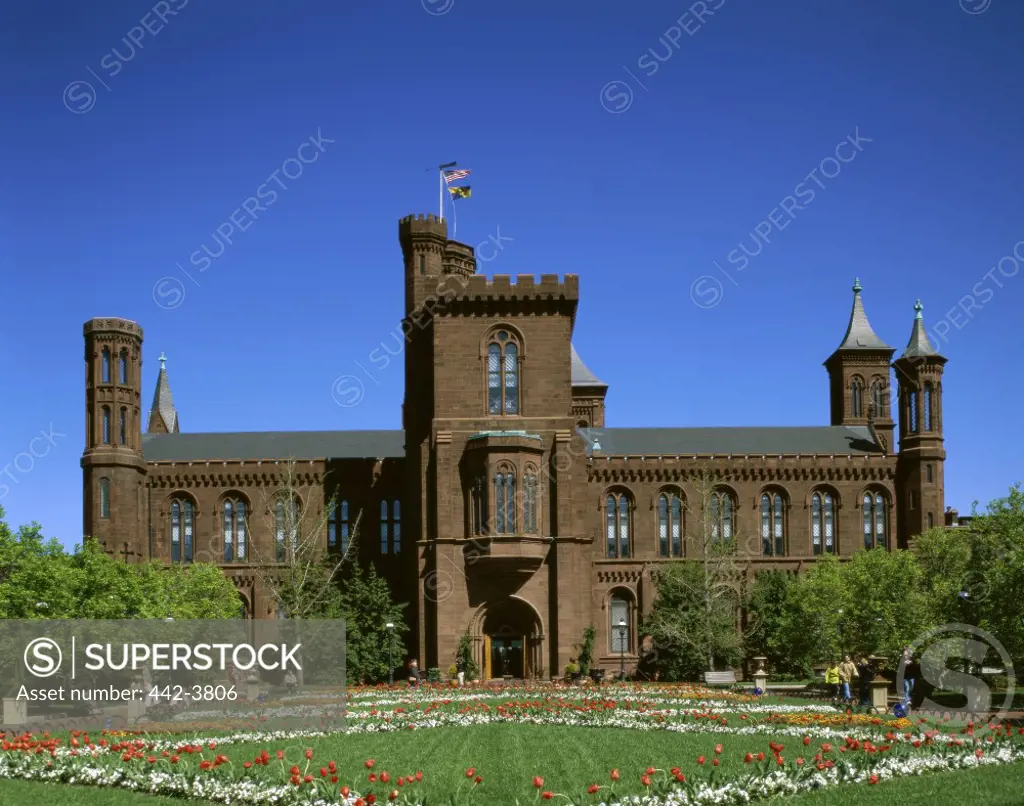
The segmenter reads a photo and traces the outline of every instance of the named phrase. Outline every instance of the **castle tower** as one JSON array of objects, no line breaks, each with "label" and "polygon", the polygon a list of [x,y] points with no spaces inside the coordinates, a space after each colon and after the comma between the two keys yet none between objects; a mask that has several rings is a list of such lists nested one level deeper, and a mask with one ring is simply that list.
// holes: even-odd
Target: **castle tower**
[{"label": "castle tower", "polygon": [[867,426],[872,412],[874,416],[873,426],[886,452],[890,454],[895,452],[894,438],[895,424],[892,417],[890,397],[890,362],[895,351],[881,340],[874,332],[868,320],[861,295],[862,288],[857,278],[853,287],[854,299],[848,328],[841,344],[824,363],[829,375],[830,383],[831,425]]},{"label": "castle tower", "polygon": [[894,364],[898,380],[899,420],[899,453],[897,461],[897,532],[901,544],[907,545],[911,538],[934,526],[941,526],[944,518],[944,461],[942,403],[942,375],[947,359],[939,354],[931,345],[924,327],[921,301],[914,305],[915,316],[909,343],[901,356]]},{"label": "castle tower", "polygon": [[173,402],[169,382],[166,371],[166,357],[162,352],[159,358],[160,367],[152,405],[149,416],[147,432],[153,434],[161,434],[180,433],[178,414]]},{"label": "castle tower", "polygon": [[113,318],[97,318],[84,324],[86,375],[86,440],[82,458],[84,507],[83,535],[98,541],[106,552],[127,562],[142,562],[149,558],[143,550],[144,519],[143,490],[146,472],[142,451],[141,420],[141,377],[143,332],[139,325],[129,320]]}]

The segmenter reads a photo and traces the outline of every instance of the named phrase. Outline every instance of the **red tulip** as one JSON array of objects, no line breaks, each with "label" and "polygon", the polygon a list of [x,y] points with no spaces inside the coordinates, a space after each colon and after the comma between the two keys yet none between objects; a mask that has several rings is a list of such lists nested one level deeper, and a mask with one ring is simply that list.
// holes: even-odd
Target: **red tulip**
[{"label": "red tulip", "polygon": [[706,760],[705,756],[702,755],[697,758],[697,762],[700,766],[704,764]]},{"label": "red tulip", "polygon": [[543,787],[544,779],[539,776],[534,776],[533,783],[534,787],[539,789]]}]

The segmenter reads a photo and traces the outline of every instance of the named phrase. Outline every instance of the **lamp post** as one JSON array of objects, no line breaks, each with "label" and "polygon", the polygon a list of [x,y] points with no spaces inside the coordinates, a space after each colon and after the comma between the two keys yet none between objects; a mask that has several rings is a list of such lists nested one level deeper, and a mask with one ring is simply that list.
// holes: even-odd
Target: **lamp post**
[{"label": "lamp post", "polygon": [[618,629],[620,641],[620,680],[625,680],[624,667],[625,639],[626,635],[626,624],[625,619],[620,619],[618,625]]},{"label": "lamp post", "polygon": [[842,617],[844,612],[842,608],[838,608],[838,612],[839,620],[838,625],[840,641],[840,659],[844,658],[844,633]]},{"label": "lamp post", "polygon": [[389,677],[389,684],[393,685],[394,681],[393,652],[393,633],[395,625],[391,622],[387,622],[385,626],[388,632]]}]

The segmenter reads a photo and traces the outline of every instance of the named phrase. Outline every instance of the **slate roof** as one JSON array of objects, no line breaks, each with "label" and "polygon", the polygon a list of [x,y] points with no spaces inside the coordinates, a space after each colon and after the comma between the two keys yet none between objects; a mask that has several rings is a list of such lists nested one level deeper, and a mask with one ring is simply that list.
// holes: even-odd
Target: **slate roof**
[{"label": "slate roof", "polygon": [[881,452],[866,426],[813,426],[809,427],[727,427],[685,428],[626,428],[578,429],[586,441],[599,444],[601,453],[608,455],[715,455],[844,454],[860,454]]},{"label": "slate roof", "polygon": [[857,278],[853,287],[854,299],[850,320],[844,339],[836,351],[847,350],[890,350],[894,349],[883,342],[874,332],[868,320],[861,296],[862,288]]},{"label": "slate roof", "polygon": [[143,452],[146,460],[152,462],[177,461],[287,459],[350,458],[392,458],[405,456],[404,430],[355,430],[350,431],[264,432],[147,434],[143,436]]},{"label": "slate roof", "polygon": [[592,371],[586,366],[580,357],[574,346],[571,345],[571,386],[597,386],[607,388],[608,385],[596,377]]},{"label": "slate roof", "polygon": [[163,421],[168,433],[175,433],[177,414],[172,397],[167,374],[162,361],[158,376],[151,412],[157,412]]},{"label": "slate roof", "polygon": [[938,352],[931,346],[923,321],[923,307],[919,299],[914,306],[915,317],[909,342],[902,355],[903,358],[915,358],[929,356],[939,356]]}]

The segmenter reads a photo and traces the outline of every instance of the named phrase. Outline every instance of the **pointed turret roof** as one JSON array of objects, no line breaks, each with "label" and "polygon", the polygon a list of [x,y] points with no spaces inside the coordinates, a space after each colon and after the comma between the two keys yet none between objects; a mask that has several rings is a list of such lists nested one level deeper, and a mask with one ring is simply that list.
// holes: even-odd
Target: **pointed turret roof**
[{"label": "pointed turret roof", "polygon": [[158,433],[162,432],[170,434],[179,432],[178,415],[174,404],[165,365],[167,358],[162,352],[159,358],[160,368],[157,383],[150,414],[148,429],[148,433]]},{"label": "pointed turret roof", "polygon": [[848,328],[842,342],[836,352],[848,350],[890,350],[894,349],[883,342],[874,332],[868,320],[861,296],[862,287],[857,278],[853,287],[854,300]]},{"label": "pointed turret roof", "polygon": [[908,344],[901,357],[906,358],[919,358],[929,356],[941,357],[931,344],[923,323],[923,306],[920,300],[917,300],[914,307],[915,315],[912,331]]},{"label": "pointed turret roof", "polygon": [[594,374],[584,363],[577,352],[574,346],[570,344],[571,348],[571,386],[594,386],[607,388],[607,384],[597,378]]}]

